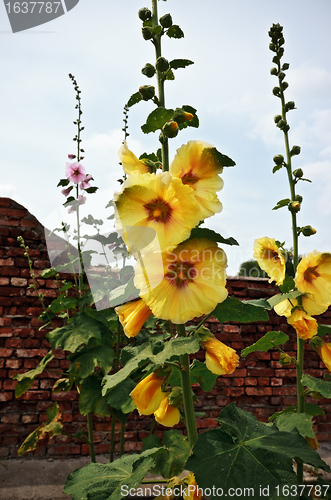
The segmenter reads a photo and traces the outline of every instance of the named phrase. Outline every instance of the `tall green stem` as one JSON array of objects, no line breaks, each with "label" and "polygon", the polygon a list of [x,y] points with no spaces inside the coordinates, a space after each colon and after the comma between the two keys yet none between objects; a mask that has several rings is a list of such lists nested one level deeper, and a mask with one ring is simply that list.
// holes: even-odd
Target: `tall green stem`
[{"label": "tall green stem", "polygon": [[90,413],[87,414],[88,431],[88,435],[90,452],[91,462],[94,463],[96,462],[95,455],[94,443],[93,438],[93,429],[92,414]]},{"label": "tall green stem", "polygon": [[[184,405],[186,424],[190,446],[193,447],[198,437],[195,417],[190,375],[189,356],[188,354],[184,354],[180,356],[180,360],[182,368],[181,373],[182,388],[183,392]],[[177,328],[177,332],[179,337],[186,337],[185,326],[178,323]]]},{"label": "tall green stem", "polygon": [[[117,333],[116,354],[113,369],[114,373],[118,372],[120,353],[120,344],[122,336],[123,330],[122,325],[117,317]],[[112,419],[110,438],[110,462],[113,462],[114,458],[115,436],[115,430],[116,418],[113,412]],[[122,432],[123,434],[123,440],[124,436],[125,425],[122,424],[121,429],[121,440],[122,438]],[[124,440],[123,445],[121,444],[119,445],[124,447]]]},{"label": "tall green stem", "polygon": [[[165,97],[164,82],[164,78],[162,74],[159,70],[156,70],[157,81],[158,87],[158,96],[159,106],[165,107]],[[169,171],[169,149],[168,140],[169,139],[165,138],[162,144],[162,159],[163,171]],[[161,34],[157,34],[154,38],[155,54],[157,59],[162,56],[161,49]],[[152,27],[158,25],[158,17],[157,0],[152,0]]]}]

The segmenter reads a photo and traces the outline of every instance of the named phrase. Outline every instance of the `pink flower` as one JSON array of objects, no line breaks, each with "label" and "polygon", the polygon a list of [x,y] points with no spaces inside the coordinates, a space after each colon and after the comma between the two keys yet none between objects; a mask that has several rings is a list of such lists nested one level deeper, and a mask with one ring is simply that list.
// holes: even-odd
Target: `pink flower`
[{"label": "pink flower", "polygon": [[82,205],[85,204],[86,200],[86,197],[82,195],[79,195],[77,200],[78,204],[78,205]]},{"label": "pink flower", "polygon": [[67,179],[76,184],[83,181],[84,180],[86,176],[86,172],[84,166],[77,162],[73,162],[75,163],[66,163],[66,175]]},{"label": "pink flower", "polygon": [[72,186],[71,186],[67,188],[62,190],[61,191],[62,194],[67,197],[73,188]]},{"label": "pink flower", "polygon": [[75,159],[76,157],[76,155],[72,154],[68,154],[68,158],[71,160]]},{"label": "pink flower", "polygon": [[80,187],[81,190],[87,189],[91,187],[89,183],[90,180],[93,180],[92,176],[88,174],[89,175],[86,175],[85,179],[81,182]]}]

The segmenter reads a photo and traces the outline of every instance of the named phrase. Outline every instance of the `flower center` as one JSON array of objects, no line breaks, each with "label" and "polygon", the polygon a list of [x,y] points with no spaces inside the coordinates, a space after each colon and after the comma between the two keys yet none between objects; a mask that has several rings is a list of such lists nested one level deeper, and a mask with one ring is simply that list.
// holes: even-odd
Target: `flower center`
[{"label": "flower center", "polygon": [[168,222],[171,216],[172,210],[169,204],[165,202],[162,198],[157,198],[146,204],[144,206],[148,214],[147,219],[149,221],[164,222],[162,223]]},{"label": "flower center", "polygon": [[199,180],[199,178],[196,174],[195,175],[191,169],[190,171],[185,174],[184,175],[181,179],[183,183],[183,184],[187,184],[193,187],[192,185],[196,184]]},{"label": "flower center", "polygon": [[166,280],[167,279],[174,285],[178,288],[181,288],[187,285],[192,282],[196,279],[198,273],[192,262],[186,261],[176,261],[178,262],[170,263],[167,267],[168,271],[165,275]]},{"label": "flower center", "polygon": [[262,259],[272,260],[275,262],[279,263],[280,261],[280,257],[278,253],[274,250],[268,249],[264,249],[262,255]]},{"label": "flower center", "polygon": [[305,270],[304,274],[304,278],[308,283],[312,283],[318,276],[319,278],[319,274],[317,270],[317,266],[313,267],[310,267]]}]

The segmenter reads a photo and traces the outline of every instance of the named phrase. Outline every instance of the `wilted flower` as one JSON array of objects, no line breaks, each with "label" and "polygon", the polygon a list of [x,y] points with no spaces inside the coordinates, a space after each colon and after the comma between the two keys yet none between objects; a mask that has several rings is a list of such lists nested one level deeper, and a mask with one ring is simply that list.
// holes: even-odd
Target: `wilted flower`
[{"label": "wilted flower", "polygon": [[266,272],[270,278],[269,282],[275,281],[278,286],[282,284],[284,280],[285,276],[285,260],[283,252],[280,250],[275,241],[275,239],[266,237],[261,237],[263,238],[256,239],[254,245],[254,257],[258,262],[260,268]]},{"label": "wilted flower", "polygon": [[128,337],[135,337],[140,331],[142,327],[145,322],[153,313],[141,298],[140,300],[132,302],[128,302],[123,305],[116,307],[115,310],[123,327],[125,335]]},{"label": "wilted flower", "polygon": [[305,437],[307,438],[305,438],[307,442],[312,449],[316,451],[320,446],[320,444],[317,439],[315,434],[314,438]]},{"label": "wilted flower", "polygon": [[68,186],[70,187],[61,190],[61,192],[65,197],[69,197],[68,196],[73,188],[73,186]]},{"label": "wilted flower", "polygon": [[239,363],[239,358],[235,350],[227,346],[221,342],[212,335],[208,340],[203,342],[203,346],[206,351],[206,365],[209,370],[213,373],[219,375],[230,374],[234,372]]},{"label": "wilted flower", "polygon": [[187,489],[184,491],[183,496],[184,500],[201,500],[203,497],[203,490],[199,488],[198,489],[197,483],[196,483],[194,474],[191,471],[188,476],[186,481],[188,485]]},{"label": "wilted flower", "polygon": [[317,334],[318,326],[316,319],[311,317],[302,309],[296,308],[291,315],[287,318],[287,322],[295,329],[297,334],[300,339],[306,340],[311,338]]},{"label": "wilted flower", "polygon": [[73,163],[66,163],[66,175],[67,179],[76,184],[80,183],[84,180],[86,176],[86,172],[84,167],[81,163],[75,162]]},{"label": "wilted flower", "polygon": [[118,153],[125,174],[129,175],[136,172],[143,174],[149,172],[149,167],[145,164],[143,160],[139,160],[128,148],[126,141],[125,140]]},{"label": "wilted flower", "polygon": [[154,412],[155,420],[162,425],[168,427],[172,427],[180,422],[180,413],[177,407],[173,405],[169,404],[169,393],[162,393],[162,400],[158,409]]},{"label": "wilted flower", "polygon": [[[140,295],[152,311],[155,316],[162,319],[169,320],[177,324],[182,324],[196,317],[212,312],[218,303],[223,302],[228,294],[226,287],[226,274],[227,260],[225,252],[216,245],[218,244],[205,238],[199,239],[195,238],[181,244],[172,251],[163,251],[161,265],[159,256],[156,252],[150,255],[146,261],[137,263],[134,284],[141,291]],[[150,278],[150,282],[146,282],[146,273]],[[149,284],[155,282],[155,286]]]},{"label": "wilted flower", "polygon": [[156,411],[160,405],[162,400],[162,391],[161,387],[165,380],[165,377],[158,377],[157,372],[153,372],[141,381],[137,385],[130,394],[131,397],[136,405],[138,410],[140,414],[146,415],[150,415]]},{"label": "wilted flower", "polygon": [[189,186],[194,192],[195,198],[200,208],[200,220],[222,211],[222,205],[215,194],[223,188],[223,181],[219,175],[223,172],[223,167],[217,157],[216,150],[212,145],[202,141],[195,140],[183,145],[178,149],[174,159],[170,166],[169,171],[173,176],[181,179],[184,184]]},{"label": "wilted flower", "polygon": [[331,303],[331,253],[320,253],[320,252],[315,251],[302,258],[297,267],[295,278],[295,282],[298,289],[301,293],[306,293],[310,294],[311,299],[322,306],[328,307]]}]

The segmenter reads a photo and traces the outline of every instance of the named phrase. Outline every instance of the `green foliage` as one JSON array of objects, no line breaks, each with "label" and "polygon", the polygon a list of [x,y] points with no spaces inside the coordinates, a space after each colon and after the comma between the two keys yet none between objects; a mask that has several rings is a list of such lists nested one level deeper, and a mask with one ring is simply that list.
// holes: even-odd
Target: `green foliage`
[{"label": "green foliage", "polygon": [[[205,362],[201,362],[195,359],[191,365],[190,370],[191,384],[199,383],[199,384],[203,391],[207,392],[211,391],[218,377],[218,375],[212,373],[206,366]],[[174,387],[181,386],[181,376],[179,370],[174,370],[169,380],[170,384]]]},{"label": "green foliage", "polygon": [[141,101],[143,98],[140,92],[139,91],[135,93],[129,98],[127,105],[129,107],[131,107]]},{"label": "green foliage", "polygon": [[247,304],[243,301],[228,296],[225,301],[217,305],[212,314],[216,318],[222,323],[229,321],[241,322],[243,323],[261,321],[267,321],[269,318],[267,311],[260,307],[257,307],[251,304]]},{"label": "green foliage", "polygon": [[125,414],[130,412],[135,409],[135,405],[132,398],[130,396],[131,391],[133,390],[136,384],[134,383],[132,379],[128,378],[120,383],[113,389],[107,394],[106,399],[107,403],[113,408],[111,409],[121,410]]},{"label": "green foliage", "polygon": [[320,379],[315,378],[307,374],[305,374],[302,378],[302,385],[305,386],[311,390],[311,391],[320,393],[323,397],[327,398],[331,398],[331,381]]},{"label": "green foliage", "polygon": [[148,471],[154,466],[155,462],[154,456],[159,450],[147,450],[139,455],[135,454],[127,456],[123,456],[115,462],[104,465],[103,464],[91,463],[81,469],[76,470],[68,476],[65,484],[64,493],[69,495],[73,495],[73,500],[123,500],[123,495],[121,491],[121,486],[125,486],[129,489],[138,487]]},{"label": "green foliage", "polygon": [[64,350],[67,350],[73,353],[83,344],[87,345],[90,339],[94,338],[101,339],[101,323],[95,320],[84,313],[76,315],[71,323],[63,327],[57,328],[46,335],[49,340],[53,349],[60,347]]},{"label": "green foliage", "polygon": [[285,333],[281,332],[272,331],[269,332],[252,345],[246,348],[241,352],[241,356],[245,357],[249,354],[256,351],[263,351],[265,352],[273,348],[277,345],[281,345],[285,343],[289,338]]},{"label": "green foliage", "polygon": [[294,289],[295,287],[295,283],[293,278],[287,274],[286,273],[283,283],[279,287],[282,293],[287,293]]},{"label": "green foliage", "polygon": [[[311,449],[305,440],[296,432],[280,432],[276,426],[259,422],[254,415],[238,408],[232,403],[221,412],[218,420],[222,424],[221,428],[205,432],[199,435],[198,439],[193,449],[193,454],[188,460],[185,467],[194,473],[197,484],[202,488],[222,488],[226,491],[230,488],[252,488],[250,498],[260,500],[259,488],[269,487],[269,500],[280,500],[274,487],[285,485],[297,485],[297,480],[293,468],[293,459],[298,460],[324,470],[330,469],[320,458],[317,452]],[[211,494],[210,499],[218,498],[215,494]]]},{"label": "green foliage", "polygon": [[165,451],[155,457],[155,465],[151,471],[154,474],[161,474],[164,479],[169,479],[182,473],[185,464],[190,454],[190,446],[187,437],[183,436],[178,430],[172,429],[163,433],[163,445],[159,438],[155,435],[153,435],[143,438],[143,446],[142,451],[158,448],[160,448]]},{"label": "green foliage", "polygon": [[177,38],[175,39],[183,38],[184,36],[184,34],[180,27],[177,25],[172,25],[167,31],[166,33],[169,38]]},{"label": "green foliage", "polygon": [[39,375],[45,370],[47,365],[55,356],[49,353],[39,362],[38,366],[34,369],[22,374],[17,374],[13,376],[13,379],[18,381],[18,382],[15,388],[15,397],[19,397],[23,394],[28,390],[29,390],[33,383],[35,378]]},{"label": "green foliage", "polygon": [[313,425],[312,418],[314,417],[305,413],[300,413],[286,412],[288,413],[283,413],[276,419],[275,423],[279,431],[283,431],[290,432],[296,428],[301,436],[310,438],[314,439],[315,435],[312,427]]},{"label": "green foliage", "polygon": [[129,281],[125,284],[121,285],[114,289],[109,292],[108,298],[110,307],[114,307],[120,304],[122,304],[130,300],[130,299],[139,297],[139,291],[134,285],[134,280],[132,276]]},{"label": "green foliage", "polygon": [[287,198],[285,199],[279,200],[276,205],[272,210],[278,210],[278,209],[289,205],[291,201],[289,198]]},{"label": "green foliage", "polygon": [[167,109],[163,107],[158,107],[148,115],[146,122],[141,128],[144,133],[154,132],[157,130],[161,130],[165,123],[172,118],[174,111],[173,109]]},{"label": "green foliage", "polygon": [[260,267],[257,261],[253,259],[244,262],[240,264],[240,268],[238,274],[238,276],[250,277],[259,278],[267,278],[267,274]]},{"label": "green foliage", "polygon": [[212,241],[230,245],[239,245],[239,244],[235,239],[231,237],[229,238],[225,238],[218,233],[210,229],[206,228],[196,227],[191,230],[191,233],[189,239],[196,238],[206,238]]},{"label": "green foliage", "polygon": [[79,410],[82,415],[86,415],[89,413],[94,413],[103,417],[110,416],[110,409],[105,397],[102,395],[101,388],[101,378],[99,374],[95,373],[84,379],[81,385],[80,393],[79,398]]},{"label": "green foliage", "polygon": [[99,367],[104,375],[108,374],[112,367],[113,362],[115,358],[115,353],[113,349],[107,345],[99,345],[89,348],[85,346],[80,350],[67,357],[71,362],[69,373],[77,379],[84,379],[94,372],[95,367]]},{"label": "green foliage", "polygon": [[194,64],[194,62],[190,60],[184,59],[175,59],[171,61],[170,62],[170,67],[175,70],[180,68],[184,68],[190,65]]},{"label": "green foliage", "polygon": [[225,155],[224,155],[221,153],[215,148],[211,148],[210,150],[212,154],[216,155],[216,158],[219,163],[224,167],[232,167],[236,165],[236,164],[232,159]]},{"label": "green foliage", "polygon": [[286,300],[290,299],[294,299],[302,295],[302,293],[296,290],[283,294],[277,294],[272,297],[269,299],[268,300],[269,303],[272,308],[276,306],[278,304]]},{"label": "green foliage", "polygon": [[331,334],[331,325],[326,325],[318,324],[318,331],[317,333],[319,337],[323,337],[323,336]]}]

